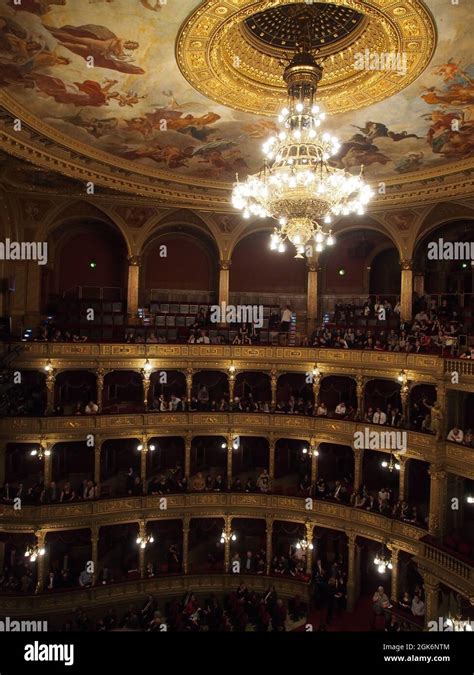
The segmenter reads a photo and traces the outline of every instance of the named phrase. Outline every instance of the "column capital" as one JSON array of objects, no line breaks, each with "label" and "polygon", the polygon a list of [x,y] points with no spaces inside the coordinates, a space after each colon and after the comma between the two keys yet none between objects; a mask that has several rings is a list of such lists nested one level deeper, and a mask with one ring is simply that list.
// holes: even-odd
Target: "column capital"
[{"label": "column capital", "polygon": [[184,516],[182,519],[183,532],[187,532],[189,533],[191,516]]},{"label": "column capital", "polygon": [[413,269],[413,260],[411,259],[401,259],[400,262],[401,269],[407,271],[412,271]]},{"label": "column capital", "polygon": [[355,545],[357,537],[359,536],[357,532],[355,530],[349,529],[347,530],[346,531],[346,535],[348,539],[348,544],[352,547]]},{"label": "column capital", "polygon": [[92,525],[90,528],[91,536],[91,540],[93,540],[97,541],[98,539],[101,526],[99,525]]},{"label": "column capital", "polygon": [[230,269],[232,262],[231,260],[221,259],[219,261],[219,269],[224,271],[228,271]]},{"label": "column capital", "polygon": [[430,465],[428,472],[432,480],[441,481],[445,479],[447,475],[447,471],[446,471],[444,466],[440,465]]},{"label": "column capital", "polygon": [[45,541],[48,530],[42,529],[35,531],[35,535],[38,547],[39,546],[44,546]]},{"label": "column capital", "polygon": [[310,272],[316,273],[320,271],[320,266],[315,262],[307,258],[306,263],[307,271]]},{"label": "column capital", "polygon": [[139,255],[131,255],[127,257],[127,258],[129,266],[140,266],[141,264],[142,257]]}]

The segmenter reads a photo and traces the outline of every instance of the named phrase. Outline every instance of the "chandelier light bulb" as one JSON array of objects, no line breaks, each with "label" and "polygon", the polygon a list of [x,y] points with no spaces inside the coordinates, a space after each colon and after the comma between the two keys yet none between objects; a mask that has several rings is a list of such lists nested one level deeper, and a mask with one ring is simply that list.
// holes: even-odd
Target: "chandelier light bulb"
[{"label": "chandelier light bulb", "polygon": [[474,496],[467,496],[467,503],[472,504],[474,504]]},{"label": "chandelier light bulb", "polygon": [[384,468],[387,468],[388,466],[388,462],[384,460],[384,461],[381,462],[381,466]]},{"label": "chandelier light bulb", "polygon": [[324,247],[322,243],[318,243],[316,246],[316,252],[322,252]]},{"label": "chandelier light bulb", "polygon": [[318,231],[315,237],[315,241],[318,243],[322,243],[324,239],[324,238],[321,232],[319,231]]},{"label": "chandelier light bulb", "polygon": [[284,244],[282,243],[280,243],[278,247],[278,252],[280,253],[284,253],[286,250],[286,248]]},{"label": "chandelier light bulb", "polygon": [[378,566],[379,564],[380,566],[381,562],[378,556],[378,554],[374,559],[374,565]]},{"label": "chandelier light bulb", "polygon": [[154,446],[153,444],[149,446],[149,450],[152,451],[156,450],[155,449],[155,444]]},{"label": "chandelier light bulb", "polygon": [[143,449],[143,445],[141,444],[140,444],[137,446],[137,450],[140,451],[144,450]]},{"label": "chandelier light bulb", "polygon": [[378,572],[381,574],[385,573],[385,565],[382,565],[382,564],[378,566]]},{"label": "chandelier light bulb", "polygon": [[328,246],[332,246],[335,244],[335,240],[333,236],[330,232],[327,238],[326,243]]},{"label": "chandelier light bulb", "polygon": [[233,540],[231,541],[236,541],[237,539],[237,535],[236,537],[235,533],[233,533],[231,539]]},{"label": "chandelier light bulb", "polygon": [[399,463],[395,463],[395,469],[398,471],[400,471],[400,465]]},{"label": "chandelier light bulb", "polygon": [[296,111],[298,112],[302,112],[304,109],[304,107],[302,103],[301,102],[296,104]]},{"label": "chandelier light bulb", "polygon": [[288,108],[284,107],[281,112],[282,115],[286,117],[289,113],[289,112]]}]

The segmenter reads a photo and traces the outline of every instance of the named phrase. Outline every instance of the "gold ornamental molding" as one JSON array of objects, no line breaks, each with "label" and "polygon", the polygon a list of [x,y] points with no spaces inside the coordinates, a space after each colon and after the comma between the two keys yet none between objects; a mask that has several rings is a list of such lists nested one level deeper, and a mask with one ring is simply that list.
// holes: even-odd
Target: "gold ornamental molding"
[{"label": "gold ornamental molding", "polygon": [[78,606],[90,610],[126,602],[132,603],[149,595],[155,595],[160,598],[182,597],[191,587],[195,593],[201,594],[234,592],[239,582],[244,581],[248,588],[258,593],[265,593],[270,585],[274,585],[279,596],[289,598],[299,595],[309,601],[309,584],[289,577],[284,578],[275,576],[219,574],[208,575],[192,575],[155,577],[138,581],[95,586],[89,589],[79,589],[67,592],[38,594],[33,596],[0,597],[0,612],[11,617],[31,617],[37,615],[42,617],[46,614],[70,612],[72,607]]},{"label": "gold ornamental molding", "polygon": [[[0,442],[3,447],[8,443],[37,443],[40,437],[50,446],[60,442],[83,440],[87,434],[93,434],[101,441],[140,438],[145,432],[148,437],[176,436],[186,438],[202,435],[226,437],[230,428],[236,435],[278,439],[293,439],[308,442],[313,438],[319,443],[327,442],[353,447],[354,434],[372,426],[366,423],[306,416],[290,415],[231,413],[150,413],[142,414],[104,415],[77,417],[3,418],[0,422]],[[446,443],[437,444],[432,435],[407,431],[408,445],[406,458],[432,463],[446,463],[446,471],[474,479],[474,454],[470,448]]]},{"label": "gold ornamental molding", "polygon": [[[281,59],[291,57],[298,37],[296,32],[286,34],[285,25],[298,26],[298,13],[310,18],[313,42],[324,61],[324,72],[317,97],[328,113],[352,111],[379,102],[403,90],[423,72],[433,56],[437,39],[434,19],[424,3],[419,0],[400,0],[394,3],[383,0],[323,0],[307,3],[296,0],[241,0],[237,2],[210,0],[201,4],[182,26],[176,42],[176,59],[182,74],[194,88],[212,100],[232,108],[261,115],[275,115],[286,101],[286,87],[283,81]],[[403,75],[393,71],[357,69],[355,55],[367,51],[372,54],[406,54],[407,68]]]},{"label": "gold ornamental molding", "polygon": [[[230,201],[231,183],[186,177],[142,166],[137,167],[137,163],[109,155],[60,132],[36,117],[4,91],[0,91],[0,134],[0,149],[16,158],[28,161],[46,171],[52,171],[77,181],[77,196],[84,196],[86,183],[91,181],[98,187],[97,198],[106,196],[110,199],[126,195],[135,200],[144,199],[175,208],[189,207],[198,208],[204,212],[235,213]],[[383,195],[376,194],[369,211],[388,210],[404,205],[426,205],[426,201],[437,202],[456,197],[474,195],[474,179],[471,158],[412,173],[384,179],[387,192]],[[32,194],[58,195],[64,197],[66,193],[44,190],[31,190]],[[12,123],[17,117],[23,121],[22,132],[13,132]]]}]

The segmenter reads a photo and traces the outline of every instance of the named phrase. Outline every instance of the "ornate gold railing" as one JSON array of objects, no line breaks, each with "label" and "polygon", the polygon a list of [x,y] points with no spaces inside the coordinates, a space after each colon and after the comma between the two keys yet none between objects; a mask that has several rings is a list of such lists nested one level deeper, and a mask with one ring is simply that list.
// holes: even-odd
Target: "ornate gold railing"
[{"label": "ornate gold railing", "polygon": [[292,597],[299,593],[303,598],[308,599],[309,587],[307,583],[289,577],[256,575],[215,574],[204,575],[173,575],[93,587],[89,589],[80,589],[63,592],[53,592],[30,596],[0,596],[0,612],[8,616],[30,618],[37,614],[57,612],[73,612],[75,607],[79,606],[87,609],[110,605],[115,607],[118,603],[133,602],[150,594],[158,596],[160,600],[171,597],[181,597],[190,589],[198,593],[224,592],[229,593],[236,590],[242,579],[250,589],[262,594],[271,585],[275,585],[277,593],[284,597]]},{"label": "ornate gold railing", "polygon": [[[316,362],[321,367],[325,366],[328,373],[342,368],[342,372],[357,368],[363,373],[373,370],[392,369],[396,375],[402,369],[441,379],[445,371],[444,360],[436,355],[418,355],[401,353],[360,350],[339,350],[276,346],[254,346],[158,344],[65,343],[20,342],[11,344],[11,348],[19,347],[22,353],[14,360],[15,366],[43,368],[48,359],[54,360],[56,368],[76,368],[91,369],[100,366],[114,368],[141,368],[145,358],[159,362],[159,366],[165,368],[185,368],[193,365],[196,369],[207,368],[225,369],[232,361],[237,368],[261,369],[278,368],[282,372],[294,370],[311,370]],[[0,351],[7,352],[9,345],[2,345]]]},{"label": "ornate gold railing", "polygon": [[425,544],[424,549],[424,555],[427,560],[436,564],[436,565],[457,576],[464,581],[468,581],[474,579],[474,564],[470,564],[462,561],[443,550],[429,544]]},{"label": "ornate gold railing", "polygon": [[[346,420],[282,414],[206,412],[198,413],[178,413],[123,414],[117,415],[39,417],[16,417],[0,419],[0,439],[19,442],[38,441],[41,436],[52,442],[75,440],[89,433],[96,434],[102,440],[127,437],[131,438],[138,437],[145,433],[149,436],[182,435],[227,435],[231,430],[242,435],[267,437],[271,434],[276,438],[292,437],[307,440],[314,438],[315,442],[335,442],[352,446],[355,432],[363,432],[366,427],[380,430],[380,426]],[[408,431],[408,445],[407,456],[430,461],[436,457],[436,444],[432,435]],[[384,426],[384,431],[404,431],[389,428]]]},{"label": "ornate gold railing", "polygon": [[247,493],[188,493],[182,494],[166,495],[166,509],[162,509],[161,496],[130,497],[56,505],[25,506],[19,511],[8,505],[0,506],[1,525],[4,531],[15,532],[32,532],[39,529],[48,531],[112,525],[143,520],[166,520],[186,517],[197,518],[218,518],[226,514],[235,517],[281,520],[312,524],[346,531],[351,529],[363,536],[379,541],[395,537],[404,551],[421,552],[418,541],[427,534],[425,529],[380,515],[334,502],[313,500],[312,509],[307,509],[305,498]]}]

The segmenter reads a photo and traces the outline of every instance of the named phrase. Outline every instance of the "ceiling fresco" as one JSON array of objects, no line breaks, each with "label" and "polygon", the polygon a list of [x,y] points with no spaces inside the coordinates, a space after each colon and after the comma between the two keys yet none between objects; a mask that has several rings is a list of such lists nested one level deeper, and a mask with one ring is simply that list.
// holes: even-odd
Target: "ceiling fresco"
[{"label": "ceiling fresco", "polygon": [[[239,89],[240,104],[224,106],[203,93],[190,85],[176,59],[177,41],[190,16],[203,4],[192,0],[22,0],[19,6],[12,0],[0,0],[0,86],[5,107],[32,113],[42,133],[71,138],[94,156],[102,156],[110,165],[125,160],[133,163],[134,170],[157,169],[182,181],[189,177],[195,183],[202,179],[230,183],[238,172],[241,177],[261,167],[261,144],[266,137],[277,130],[273,116],[244,112],[246,92]],[[331,101],[331,88],[322,89],[328,110],[327,126],[343,143],[334,161],[335,165],[356,173],[364,163],[368,180],[400,177],[433,169],[442,174],[454,163],[467,162],[474,154],[474,59],[472,55],[472,9],[468,1],[455,6],[446,0],[431,0],[426,6],[435,21],[433,55],[426,45],[422,72],[403,89],[379,102],[338,113]],[[350,50],[351,30],[359,41],[365,32],[362,6],[389,5],[381,0],[352,3],[359,11],[339,11],[334,20],[341,36],[333,30],[326,15],[312,22],[316,46],[336,55],[338,47]],[[278,52],[294,44],[280,13],[242,23],[242,35],[248,35],[248,49],[277,50],[264,56],[277,62]],[[339,90],[357,75],[355,65],[346,63],[346,75],[328,58],[328,78],[338,79]],[[408,1],[389,3],[394,17],[397,12],[416,45],[416,27],[406,9]],[[380,91],[396,82],[397,72],[377,73]],[[250,5],[246,0],[221,2],[222,16],[241,5]],[[256,15],[268,7],[284,3],[254,2]],[[275,97],[281,97],[281,83],[276,82]]]}]

